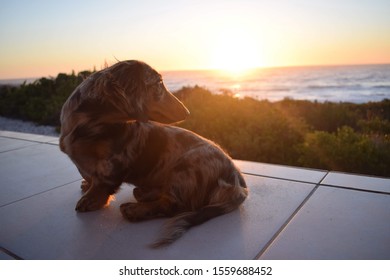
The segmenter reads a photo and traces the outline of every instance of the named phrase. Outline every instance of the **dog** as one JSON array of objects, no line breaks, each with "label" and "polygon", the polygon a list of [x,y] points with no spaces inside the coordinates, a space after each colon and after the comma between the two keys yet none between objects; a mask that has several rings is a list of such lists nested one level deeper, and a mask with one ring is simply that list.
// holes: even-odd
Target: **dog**
[{"label": "dog", "polygon": [[97,210],[108,205],[111,197],[116,193],[123,182],[134,184],[133,194],[136,201],[122,204],[120,210],[124,217],[133,222],[162,217],[169,217],[162,235],[152,246],[159,247],[172,243],[191,227],[238,208],[248,196],[248,189],[242,175],[229,156],[215,143],[187,130],[169,124],[180,122],[187,118],[189,111],[165,86],[161,75],[146,63],[135,60],[119,62],[88,77],[75,89],[64,104],[61,113],[60,149],[69,156],[78,169],[83,179],[80,187],[84,193],[76,206],[76,211],[82,212]]}]

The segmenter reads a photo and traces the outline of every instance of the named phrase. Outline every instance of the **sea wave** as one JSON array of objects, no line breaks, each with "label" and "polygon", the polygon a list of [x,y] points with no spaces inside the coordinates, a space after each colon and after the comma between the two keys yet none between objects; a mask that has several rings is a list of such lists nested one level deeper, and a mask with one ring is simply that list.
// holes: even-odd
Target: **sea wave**
[{"label": "sea wave", "polygon": [[[172,71],[162,72],[166,86],[172,91],[176,91],[184,87],[200,86],[217,93],[229,91],[233,93],[237,96],[243,97],[247,96],[258,99],[268,99],[271,101],[277,101],[288,97],[294,99],[306,99],[310,100],[338,102],[342,101],[358,103],[373,101],[380,101],[384,99],[390,99],[390,65],[360,65],[356,66],[336,66],[314,67],[296,67],[278,68],[256,69],[241,75],[231,75],[225,72],[208,70],[200,71]],[[25,81],[32,82],[32,78],[28,79],[0,80],[0,84],[10,84],[14,85],[21,84]]]},{"label": "sea wave", "polygon": [[340,102],[340,101],[360,103],[371,101],[380,101],[386,98],[390,98],[390,65],[365,65],[361,66],[337,66],[315,67],[299,67],[260,69],[251,72],[245,75],[237,76],[221,75],[220,73],[211,71],[186,72],[174,73],[177,75],[163,75],[169,88],[173,91],[180,89],[183,86],[201,86],[218,93],[221,89],[228,90],[235,94],[242,96],[248,96],[259,99],[268,99],[272,101],[282,100],[286,97],[294,99],[306,99],[311,100]]}]

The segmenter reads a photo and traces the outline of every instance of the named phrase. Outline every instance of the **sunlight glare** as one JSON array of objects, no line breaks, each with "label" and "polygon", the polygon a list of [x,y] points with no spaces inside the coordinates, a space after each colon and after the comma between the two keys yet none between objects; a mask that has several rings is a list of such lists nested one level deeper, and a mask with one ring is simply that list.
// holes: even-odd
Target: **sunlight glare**
[{"label": "sunlight glare", "polygon": [[212,59],[214,68],[232,73],[237,75],[253,68],[261,67],[262,63],[260,55],[261,51],[260,47],[249,33],[245,32],[241,29],[231,29],[217,36],[213,55]]}]

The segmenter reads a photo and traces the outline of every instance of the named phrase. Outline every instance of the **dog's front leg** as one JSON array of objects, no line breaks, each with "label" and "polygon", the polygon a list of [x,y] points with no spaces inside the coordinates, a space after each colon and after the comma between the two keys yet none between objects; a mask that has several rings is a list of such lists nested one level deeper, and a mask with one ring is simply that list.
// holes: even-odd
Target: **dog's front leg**
[{"label": "dog's front leg", "polygon": [[83,193],[85,193],[90,189],[91,185],[88,181],[89,180],[84,179],[81,181],[81,185],[80,187]]},{"label": "dog's front leg", "polygon": [[113,184],[109,182],[100,181],[96,180],[92,180],[88,189],[86,192],[78,202],[76,206],[75,210],[81,212],[92,211],[100,209],[109,204],[111,196],[119,188],[119,184]]},{"label": "dog's front leg", "polygon": [[78,170],[83,179],[82,178],[80,189],[81,187],[82,192],[85,193],[88,191],[91,186],[92,179],[86,174],[88,173],[83,172],[83,170],[78,167]]}]

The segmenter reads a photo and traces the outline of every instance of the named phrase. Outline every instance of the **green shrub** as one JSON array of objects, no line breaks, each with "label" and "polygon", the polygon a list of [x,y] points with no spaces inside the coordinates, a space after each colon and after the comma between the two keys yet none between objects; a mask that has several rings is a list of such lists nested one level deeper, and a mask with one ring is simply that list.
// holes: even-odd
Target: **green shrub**
[{"label": "green shrub", "polygon": [[177,92],[177,95],[189,109],[191,113],[190,117],[184,122],[179,124],[180,126],[191,130],[218,143],[234,158],[284,164],[294,164],[297,153],[294,147],[303,140],[303,133],[305,125],[298,120],[289,118],[281,112],[268,101],[258,101],[251,98],[236,99],[228,95],[214,95],[210,92],[196,86],[193,90],[185,88]]},{"label": "green shrub", "polygon": [[[185,87],[175,93],[189,109],[191,114],[187,120],[177,125],[193,131],[216,142],[234,158],[246,160],[308,167],[385,176],[390,176],[390,100],[362,104],[300,101],[288,99],[277,102],[261,101],[251,98],[236,99],[228,90],[216,95],[206,89],[196,86],[194,87]],[[59,118],[62,105],[73,91],[91,72],[85,71],[78,74],[58,74],[56,78],[42,78],[31,84],[24,84],[18,87],[6,86],[0,87],[0,115],[8,117],[34,121],[41,124],[60,126]]]},{"label": "green shrub", "polygon": [[299,162],[302,166],[319,168],[323,169],[350,172],[387,176],[390,176],[390,142],[387,136],[377,137],[379,136],[372,136],[356,133],[352,128],[344,126],[338,129],[336,133],[332,133],[321,131],[316,131],[308,133],[305,138],[305,142],[301,145]]},{"label": "green shrub", "polygon": [[[42,78],[30,84],[25,83],[18,87],[4,86],[0,88],[0,115],[13,118],[33,121],[42,124],[57,126],[60,125],[59,120],[60,112],[63,104],[68,97],[78,85],[82,82],[83,78],[81,74],[76,76],[73,72],[71,75],[61,73],[55,78]],[[84,74],[92,72],[81,72]]]}]

